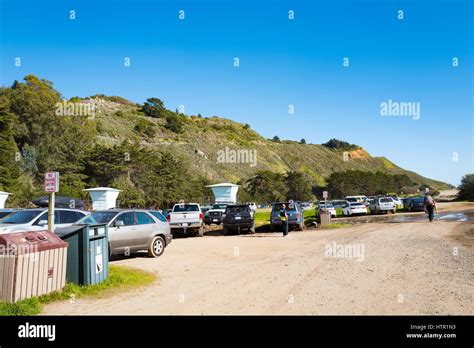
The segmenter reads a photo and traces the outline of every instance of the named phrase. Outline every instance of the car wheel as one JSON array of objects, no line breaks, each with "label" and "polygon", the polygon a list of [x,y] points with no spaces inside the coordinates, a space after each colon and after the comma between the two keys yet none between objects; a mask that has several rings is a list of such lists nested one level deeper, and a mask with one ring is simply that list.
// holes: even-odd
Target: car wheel
[{"label": "car wheel", "polygon": [[203,237],[204,235],[204,229],[202,226],[198,231],[198,235],[199,237]]},{"label": "car wheel", "polygon": [[164,239],[160,236],[156,236],[154,237],[153,237],[149,244],[148,249],[148,255],[151,257],[158,257],[162,255],[164,251],[165,247],[165,243]]},{"label": "car wheel", "polygon": [[228,229],[229,228],[225,227],[223,229],[223,235],[226,235],[224,236],[228,235]]},{"label": "car wheel", "polygon": [[303,231],[304,229],[304,221],[302,221],[298,226],[297,230],[299,231]]},{"label": "car wheel", "polygon": [[255,224],[253,224],[253,225],[249,230],[250,233],[253,234],[255,233]]}]

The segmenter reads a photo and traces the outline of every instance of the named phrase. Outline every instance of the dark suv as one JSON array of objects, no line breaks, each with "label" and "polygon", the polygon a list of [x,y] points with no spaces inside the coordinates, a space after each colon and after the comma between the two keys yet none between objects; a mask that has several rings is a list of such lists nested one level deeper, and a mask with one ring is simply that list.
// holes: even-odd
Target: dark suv
[{"label": "dark suv", "polygon": [[250,208],[248,205],[228,205],[225,211],[223,221],[223,231],[224,235],[227,235],[229,231],[237,231],[240,235],[240,231],[246,230],[250,233],[255,233],[255,229],[254,218]]}]

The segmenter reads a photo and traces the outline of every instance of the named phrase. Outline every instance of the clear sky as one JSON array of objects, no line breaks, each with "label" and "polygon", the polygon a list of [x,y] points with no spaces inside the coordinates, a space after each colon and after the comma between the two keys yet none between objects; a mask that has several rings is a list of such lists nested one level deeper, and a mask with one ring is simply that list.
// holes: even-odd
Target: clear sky
[{"label": "clear sky", "polygon": [[[161,98],[170,110],[184,104],[186,114],[217,115],[250,125],[263,136],[322,143],[333,137],[360,145],[375,156],[385,156],[404,168],[457,185],[464,174],[474,172],[472,47],[473,43],[473,5],[471,0],[424,1],[386,1],[220,0],[139,0],[105,1],[95,0],[27,1],[1,0],[1,57],[0,83],[6,86],[30,73],[51,80],[65,98],[97,94],[118,95],[140,103],[153,96]],[[380,116],[380,104],[389,101],[420,103],[420,118]],[[240,58],[240,67],[234,67],[234,57]],[[349,58],[349,67],[343,67],[343,57]],[[184,10],[185,20],[179,20],[179,10]],[[16,57],[21,58],[21,67],[14,66]],[[123,66],[125,57],[130,58],[130,67]],[[453,68],[453,56],[458,58],[459,65]],[[70,10],[75,10],[75,20],[70,19]],[[290,9],[294,11],[294,20],[288,18]],[[288,113],[289,105],[294,105],[294,114]],[[398,19],[399,10],[403,10],[403,20]]]}]

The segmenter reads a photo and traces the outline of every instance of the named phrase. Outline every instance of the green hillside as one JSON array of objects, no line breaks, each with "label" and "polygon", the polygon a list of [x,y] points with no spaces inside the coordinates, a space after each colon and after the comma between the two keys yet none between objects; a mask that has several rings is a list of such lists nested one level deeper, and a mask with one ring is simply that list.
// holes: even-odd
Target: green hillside
[{"label": "green hillside", "polygon": [[[213,182],[229,181],[236,182],[249,177],[257,170],[270,170],[284,173],[289,170],[299,170],[309,175],[318,184],[324,184],[326,177],[332,173],[346,170],[381,171],[393,174],[405,174],[416,183],[438,189],[446,189],[448,185],[442,182],[423,177],[413,172],[402,169],[384,157],[373,157],[362,149],[350,151],[348,160],[344,161],[344,151],[330,149],[318,144],[301,144],[295,141],[283,141],[279,143],[264,138],[247,126],[228,119],[217,117],[206,118],[197,116],[183,117],[184,129],[183,134],[177,134],[164,128],[165,120],[143,116],[140,112],[140,106],[131,103],[126,105],[102,100],[103,107],[96,115],[100,131],[99,140],[105,144],[120,143],[125,140],[135,139],[146,146],[159,150],[164,148],[188,159],[194,170],[203,175]],[[245,149],[257,151],[257,165],[253,167],[249,165],[217,162],[218,152],[226,148],[238,150]],[[153,137],[145,137],[133,130],[141,118],[156,126]]]}]

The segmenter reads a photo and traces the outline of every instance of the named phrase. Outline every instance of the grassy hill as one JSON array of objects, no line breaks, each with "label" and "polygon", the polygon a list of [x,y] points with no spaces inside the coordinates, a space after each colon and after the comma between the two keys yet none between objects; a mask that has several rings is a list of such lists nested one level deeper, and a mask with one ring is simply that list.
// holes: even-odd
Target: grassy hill
[{"label": "grassy hill", "polygon": [[[249,177],[257,170],[270,170],[284,173],[289,170],[300,170],[312,177],[315,183],[324,184],[326,177],[332,173],[346,170],[381,171],[392,174],[406,174],[414,183],[427,185],[436,189],[445,189],[449,187],[446,183],[430,179],[399,167],[385,157],[373,157],[362,148],[349,151],[349,156],[344,161],[344,151],[325,147],[317,144],[302,144],[292,141],[275,142],[264,138],[248,126],[221,117],[179,116],[184,124],[183,132],[178,134],[164,127],[167,121],[163,118],[153,118],[145,116],[140,111],[141,106],[117,97],[102,97],[87,100],[95,104],[96,112],[94,116],[99,134],[99,141],[104,144],[115,144],[127,140],[139,141],[144,146],[159,150],[165,149],[187,159],[195,172],[203,175],[213,182],[235,182]],[[218,152],[227,148],[235,150],[244,149],[257,151],[257,165],[218,163]]]}]

